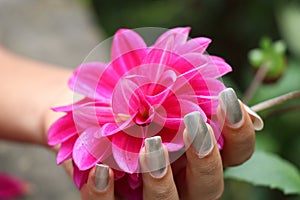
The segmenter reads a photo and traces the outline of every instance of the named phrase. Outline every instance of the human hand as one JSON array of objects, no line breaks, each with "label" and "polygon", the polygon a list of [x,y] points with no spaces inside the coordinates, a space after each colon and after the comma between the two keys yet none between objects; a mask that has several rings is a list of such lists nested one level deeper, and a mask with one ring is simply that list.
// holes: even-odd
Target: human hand
[{"label": "human hand", "polygon": [[[262,123],[259,117],[253,113],[237,99],[236,95],[232,89],[226,89],[219,95],[220,103],[218,110],[218,117],[221,122],[225,117],[225,124],[222,132],[225,142],[222,151],[218,149],[212,128],[202,120],[200,113],[196,112],[191,113],[185,116],[186,129],[183,134],[186,147],[186,154],[176,161],[171,165],[168,164],[168,150],[162,145],[160,137],[156,136],[145,140],[145,145],[140,154],[140,159],[141,167],[146,171],[151,171],[142,174],[143,178],[143,199],[216,199],[220,198],[223,192],[223,167],[231,166],[240,164],[247,160],[252,154],[254,150],[255,140],[254,126],[261,129]],[[81,189],[82,199],[118,199],[114,195],[114,190],[113,171],[106,166],[99,165],[90,172],[88,183]],[[159,169],[157,169],[161,166],[166,166]]]}]

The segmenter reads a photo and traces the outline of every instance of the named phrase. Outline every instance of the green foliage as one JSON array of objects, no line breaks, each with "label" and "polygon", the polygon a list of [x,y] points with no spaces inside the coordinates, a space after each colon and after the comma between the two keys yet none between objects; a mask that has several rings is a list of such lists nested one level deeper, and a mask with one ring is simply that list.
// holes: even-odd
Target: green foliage
[{"label": "green foliage", "polygon": [[287,161],[274,154],[260,151],[256,151],[249,161],[240,166],[236,167],[229,168],[224,172],[224,177],[230,179],[235,179],[248,182],[255,185],[262,186],[266,186],[274,189],[278,189],[282,191],[286,194],[296,194],[300,195],[300,174],[296,167]]},{"label": "green foliage", "polygon": [[300,44],[299,40],[300,26],[300,2],[298,1],[293,1],[289,3],[284,3],[279,4],[276,10],[277,10],[277,16],[279,28],[282,35],[287,42],[289,46],[290,51],[295,55],[300,58]]}]

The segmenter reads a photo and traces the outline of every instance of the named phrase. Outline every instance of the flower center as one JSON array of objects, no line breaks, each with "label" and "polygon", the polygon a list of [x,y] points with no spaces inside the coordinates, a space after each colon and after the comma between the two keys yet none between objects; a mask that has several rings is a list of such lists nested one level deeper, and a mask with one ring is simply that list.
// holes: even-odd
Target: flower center
[{"label": "flower center", "polygon": [[149,125],[152,121],[154,116],[154,108],[146,102],[144,101],[142,102],[141,102],[138,109],[137,108],[137,113],[134,119],[133,119],[135,123],[136,124],[140,126],[145,126]]}]

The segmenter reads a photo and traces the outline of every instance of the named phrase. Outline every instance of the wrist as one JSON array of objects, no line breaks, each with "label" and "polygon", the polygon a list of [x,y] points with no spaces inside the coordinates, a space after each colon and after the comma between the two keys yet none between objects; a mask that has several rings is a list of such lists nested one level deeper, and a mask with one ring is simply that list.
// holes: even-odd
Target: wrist
[{"label": "wrist", "polygon": [[50,108],[58,107],[63,105],[67,105],[72,103],[73,96],[73,92],[68,88],[67,84],[67,80],[70,75],[69,73],[65,76],[65,81],[58,83],[52,93],[51,98],[48,105],[46,106],[45,107],[44,115],[42,123],[43,130],[43,134],[45,139],[45,144],[48,145],[47,139],[48,137],[48,133],[49,129],[54,122],[64,115],[64,113],[56,112],[55,112]]}]

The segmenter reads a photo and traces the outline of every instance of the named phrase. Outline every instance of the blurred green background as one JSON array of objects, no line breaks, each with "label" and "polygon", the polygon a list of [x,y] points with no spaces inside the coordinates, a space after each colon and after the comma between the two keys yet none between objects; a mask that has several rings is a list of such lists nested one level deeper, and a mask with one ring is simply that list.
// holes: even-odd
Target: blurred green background
[{"label": "blurred green background", "polygon": [[[250,1],[234,0],[135,0],[128,1],[119,0],[81,0],[86,3],[95,11],[98,23],[104,30],[108,36],[113,35],[116,30],[123,27],[129,28],[148,27],[158,27],[171,28],[177,26],[188,26],[192,27],[191,37],[204,36],[211,38],[213,42],[208,49],[209,53],[221,56],[232,66],[234,71],[224,79],[227,85],[234,87],[241,99],[255,75],[255,70],[249,63],[248,54],[251,49],[258,48],[261,39],[268,36],[272,41],[281,40],[287,45],[287,51],[284,57],[284,68],[279,79],[270,83],[261,85],[250,100],[249,105],[295,90],[300,90],[300,2],[284,0],[254,0]],[[265,127],[263,131],[257,133],[257,149],[275,153],[300,169],[300,102],[298,98],[276,107],[260,113],[265,120]],[[225,192],[222,199],[300,199],[298,195],[285,195],[278,190],[255,186],[241,181],[226,180]]]}]

